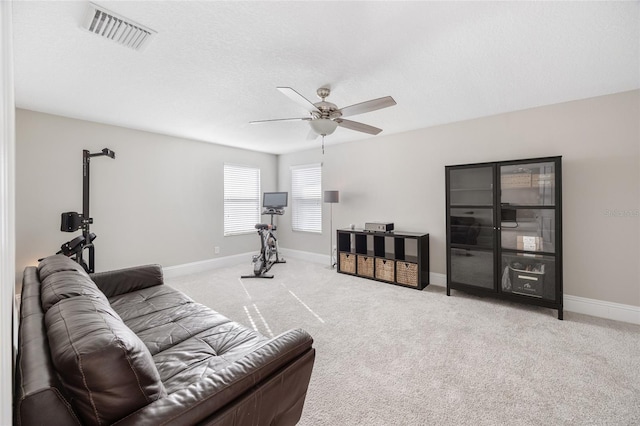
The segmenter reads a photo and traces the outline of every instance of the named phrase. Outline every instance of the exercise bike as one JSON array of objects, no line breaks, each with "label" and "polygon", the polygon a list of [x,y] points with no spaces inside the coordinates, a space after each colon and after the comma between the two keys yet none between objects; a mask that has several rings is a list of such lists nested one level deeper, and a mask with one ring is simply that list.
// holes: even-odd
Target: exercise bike
[{"label": "exercise bike", "polygon": [[272,212],[273,209],[265,209],[264,214],[271,214],[271,224],[262,223],[254,225],[260,238],[261,248],[259,255],[254,255],[252,261],[253,265],[254,275],[248,275],[240,277],[242,278],[273,278],[273,274],[266,274],[275,263],[286,263],[286,260],[280,254],[277,239],[274,233],[277,229],[277,225],[273,225],[273,214],[281,215],[285,212],[280,208],[280,212]]},{"label": "exercise bike", "polygon": [[264,193],[263,206],[265,206],[261,215],[271,215],[270,224],[262,223],[256,224],[255,227],[260,238],[261,249],[259,255],[254,255],[252,260],[254,275],[249,275],[241,276],[241,278],[273,278],[273,274],[266,274],[275,263],[286,263],[286,260],[280,255],[277,238],[274,233],[277,229],[277,226],[273,224],[273,215],[284,215],[284,205],[286,207],[287,193]]}]

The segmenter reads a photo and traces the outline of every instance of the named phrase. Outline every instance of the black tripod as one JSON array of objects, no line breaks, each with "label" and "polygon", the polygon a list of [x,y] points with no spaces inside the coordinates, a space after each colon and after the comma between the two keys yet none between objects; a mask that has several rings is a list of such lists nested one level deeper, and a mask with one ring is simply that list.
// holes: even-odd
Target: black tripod
[{"label": "black tripod", "polygon": [[[83,150],[83,209],[81,214],[76,212],[66,212],[61,214],[61,231],[66,232],[74,232],[82,228],[82,235],[78,236],[62,245],[60,250],[55,254],[63,254],[71,258],[81,265],[89,273],[95,272],[95,248],[93,242],[97,235],[90,232],[90,226],[93,222],[89,212],[90,174],[90,160],[92,157],[105,156],[115,159],[115,153],[108,148],[104,148],[101,152],[92,154],[87,150]],[[84,261],[83,256],[84,249],[88,251],[88,264]]]}]

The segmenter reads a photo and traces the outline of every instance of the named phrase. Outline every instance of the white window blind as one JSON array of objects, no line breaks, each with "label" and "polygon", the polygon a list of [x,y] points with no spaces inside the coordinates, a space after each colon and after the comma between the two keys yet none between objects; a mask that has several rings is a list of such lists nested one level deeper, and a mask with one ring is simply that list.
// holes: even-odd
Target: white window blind
[{"label": "white window blind", "polygon": [[291,168],[292,202],[292,229],[295,231],[315,232],[320,233],[322,228],[321,171],[321,164],[312,164],[314,165],[297,166]]},{"label": "white window blind", "polygon": [[260,222],[260,169],[246,166],[224,164],[224,236],[246,233],[255,231],[255,225]]}]

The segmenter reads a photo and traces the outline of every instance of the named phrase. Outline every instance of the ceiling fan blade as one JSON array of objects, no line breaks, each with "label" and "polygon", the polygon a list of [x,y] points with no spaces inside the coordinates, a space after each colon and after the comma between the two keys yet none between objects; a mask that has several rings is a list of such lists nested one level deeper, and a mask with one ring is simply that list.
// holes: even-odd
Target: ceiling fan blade
[{"label": "ceiling fan blade", "polygon": [[276,87],[279,91],[301,106],[307,111],[311,113],[316,112],[321,112],[315,105],[292,88],[288,87]]},{"label": "ceiling fan blade", "polygon": [[396,104],[395,100],[390,96],[380,98],[376,99],[367,101],[349,106],[340,109],[343,117],[347,116],[351,116],[364,113],[369,112],[388,107],[392,106]]},{"label": "ceiling fan blade", "polygon": [[253,124],[257,124],[269,122],[286,121],[307,121],[311,120],[311,117],[303,117],[301,118],[289,118],[277,119],[257,120],[251,121],[248,123]]},{"label": "ceiling fan blade", "polygon": [[376,135],[378,134],[383,130],[363,123],[342,119],[335,119],[334,121],[338,123],[339,126],[353,130],[371,134]]}]

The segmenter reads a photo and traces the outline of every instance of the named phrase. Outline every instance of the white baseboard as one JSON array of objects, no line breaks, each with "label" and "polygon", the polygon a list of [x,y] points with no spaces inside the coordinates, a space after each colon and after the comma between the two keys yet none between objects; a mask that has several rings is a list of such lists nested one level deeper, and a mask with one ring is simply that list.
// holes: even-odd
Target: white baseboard
[{"label": "white baseboard", "polygon": [[[564,295],[564,310],[571,312],[640,325],[640,307],[569,295]],[[235,255],[206,260],[163,268],[164,276],[170,278],[201,272],[222,267],[235,265],[244,262],[250,263],[254,252]],[[280,249],[283,256],[325,265],[329,265],[331,259],[328,255],[284,248]],[[430,272],[430,285],[446,287],[446,274]]]},{"label": "white baseboard", "polygon": [[640,307],[636,306],[585,298],[577,296],[568,295],[564,295],[564,307],[565,311],[573,312],[603,318],[615,320],[640,325]]},{"label": "white baseboard", "polygon": [[291,249],[281,248],[280,251],[285,258],[289,257],[329,266],[331,261],[329,255],[315,253]]},{"label": "white baseboard", "polygon": [[[231,266],[245,262],[251,264],[253,255],[255,255],[255,252],[246,253],[203,260],[186,264],[172,266],[163,268],[163,273],[166,278],[172,278],[206,271],[222,267]],[[285,259],[289,257],[316,263],[329,265],[330,260],[328,255],[324,255],[315,253],[281,248],[280,252]]]},{"label": "white baseboard", "polygon": [[[565,294],[563,298],[563,307],[564,311],[582,314],[640,325],[640,307],[593,299],[570,295]],[[446,274],[430,273],[430,283],[434,285],[446,287]]]},{"label": "white baseboard", "polygon": [[231,266],[245,262],[251,264],[254,253],[246,253],[209,259],[185,264],[172,266],[163,268],[163,275],[167,278],[172,278],[206,271],[227,266]]},{"label": "white baseboard", "polygon": [[430,272],[429,277],[430,286],[431,285],[435,285],[441,287],[446,287],[446,276],[447,275],[438,273]]}]

